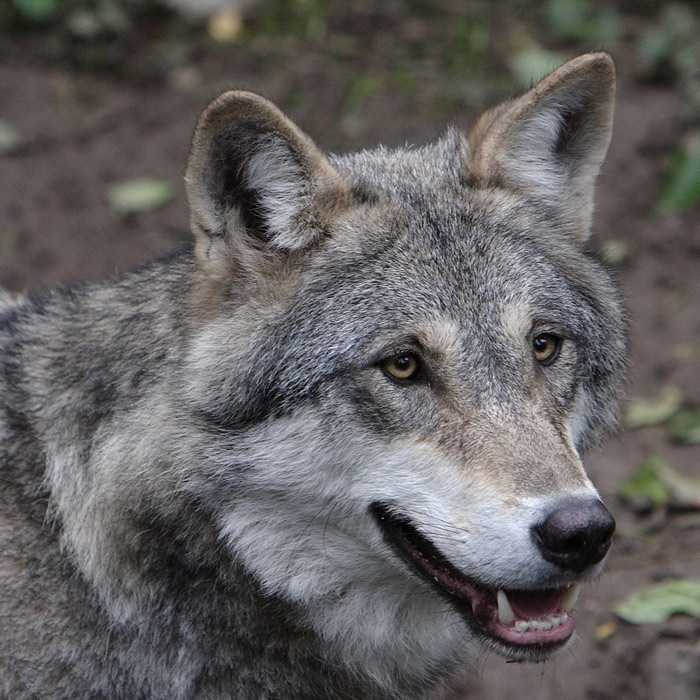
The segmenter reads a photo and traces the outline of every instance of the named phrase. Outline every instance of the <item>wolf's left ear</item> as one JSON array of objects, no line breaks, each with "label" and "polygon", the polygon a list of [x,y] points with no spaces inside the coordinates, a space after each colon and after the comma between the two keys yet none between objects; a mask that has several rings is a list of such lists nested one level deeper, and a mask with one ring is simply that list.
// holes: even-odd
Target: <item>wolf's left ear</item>
[{"label": "wolf's left ear", "polygon": [[241,91],[231,91],[221,95],[206,108],[196,126],[186,173],[186,182],[193,228],[201,250],[215,251],[219,257],[240,257],[243,250],[254,248],[287,253],[305,248],[323,235],[327,222],[337,207],[347,200],[348,187],[313,142],[273,104],[258,95]]},{"label": "wolf's left ear", "polygon": [[602,52],[581,56],[568,62],[544,79],[523,96],[486,112],[477,123],[469,137],[472,156],[469,167],[470,180],[477,186],[513,189],[552,207],[584,237],[589,236],[593,207],[594,182],[605,156],[611,136],[615,85],[615,73],[611,58]]}]

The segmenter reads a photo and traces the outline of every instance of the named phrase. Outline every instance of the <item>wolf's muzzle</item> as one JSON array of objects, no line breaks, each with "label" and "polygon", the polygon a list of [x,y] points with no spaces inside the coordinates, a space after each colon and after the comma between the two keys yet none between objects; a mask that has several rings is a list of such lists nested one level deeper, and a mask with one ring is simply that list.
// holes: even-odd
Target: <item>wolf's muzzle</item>
[{"label": "wolf's muzzle", "polygon": [[610,548],[612,535],[615,529],[615,519],[599,499],[573,499],[561,502],[546,516],[544,520],[532,528],[532,536],[544,559],[564,569],[578,573],[602,560]]}]

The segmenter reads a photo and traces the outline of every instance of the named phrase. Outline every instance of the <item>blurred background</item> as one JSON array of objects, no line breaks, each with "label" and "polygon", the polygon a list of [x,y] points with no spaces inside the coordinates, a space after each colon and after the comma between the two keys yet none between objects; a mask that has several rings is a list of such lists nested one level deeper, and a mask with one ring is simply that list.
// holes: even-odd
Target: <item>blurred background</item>
[{"label": "blurred background", "polygon": [[618,520],[618,533],[606,575],[583,592],[577,610],[578,640],[563,654],[544,665],[520,666],[486,655],[468,679],[457,679],[443,698],[595,700],[699,700],[700,689],[700,3],[639,0],[395,0],[346,2],[327,0],[0,0],[0,285],[19,291],[86,278],[102,278],[183,245],[190,238],[182,178],[194,121],[209,100],[228,87],[246,88],[272,99],[326,150],[338,152],[376,145],[421,144],[438,136],[450,123],[467,129],[483,109],[523,90],[566,59],[590,50],[610,51],[618,68],[619,88],[613,143],[600,180],[593,247],[616,272],[630,309],[632,354],[623,432],[585,457],[591,474]]}]

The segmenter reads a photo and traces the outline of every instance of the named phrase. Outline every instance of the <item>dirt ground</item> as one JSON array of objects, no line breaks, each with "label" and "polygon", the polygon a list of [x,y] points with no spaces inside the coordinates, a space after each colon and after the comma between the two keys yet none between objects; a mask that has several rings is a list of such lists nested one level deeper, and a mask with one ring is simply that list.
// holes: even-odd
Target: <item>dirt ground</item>
[{"label": "dirt ground", "polygon": [[[283,37],[249,31],[240,41],[215,47],[200,29],[162,30],[155,19],[132,38],[115,65],[91,67],[63,52],[51,32],[0,32],[0,118],[19,129],[24,144],[11,155],[0,156],[0,285],[16,290],[107,276],[182,244],[188,237],[187,208],[181,183],[193,124],[206,102],[226,87],[241,87],[262,93],[277,103],[324,148],[337,151],[377,144],[422,143],[437,136],[449,122],[467,127],[483,108],[514,90],[500,55],[482,60],[477,78],[435,59],[430,49],[440,42],[445,18],[367,10],[366,3],[331,36]],[[669,577],[700,577],[700,522],[696,512],[638,516],[619,496],[621,486],[650,451],[659,451],[684,475],[700,476],[700,447],[672,445],[659,427],[621,433],[585,457],[589,471],[619,522],[619,531],[606,574],[583,592],[577,611],[578,640],[563,654],[542,666],[510,665],[491,655],[449,696],[502,700],[604,700],[699,700],[700,688],[700,619],[680,615],[661,625],[632,626],[616,618],[611,609],[635,587]],[[624,242],[628,251],[617,270],[630,313],[631,335],[630,397],[655,395],[669,382],[681,387],[688,403],[700,406],[700,207],[660,215],[654,207],[671,154],[686,128],[683,91],[677,83],[641,82],[634,52],[623,40],[613,52],[620,78],[613,143],[599,183],[594,244],[614,240]],[[104,190],[113,181],[136,176],[159,177],[178,183],[178,196],[158,211],[121,217],[108,208]],[[649,15],[624,15],[629,23],[649,21]]]}]

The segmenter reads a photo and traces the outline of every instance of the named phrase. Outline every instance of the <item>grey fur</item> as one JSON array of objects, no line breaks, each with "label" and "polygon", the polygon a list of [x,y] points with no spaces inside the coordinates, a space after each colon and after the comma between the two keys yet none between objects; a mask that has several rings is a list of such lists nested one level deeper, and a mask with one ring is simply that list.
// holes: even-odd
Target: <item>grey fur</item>
[{"label": "grey fur", "polygon": [[[492,587],[551,588],[594,577],[600,566],[575,577],[541,560],[522,570],[519,550],[507,550],[509,527],[527,542],[529,521],[554,499],[593,492],[575,455],[614,428],[626,351],[623,310],[610,275],[587,248],[593,181],[609,139],[613,76],[610,58],[596,53],[569,63],[522,98],[486,114],[470,138],[453,130],[430,147],[325,158],[307,137],[265,100],[244,93],[227,93],[208,108],[198,125],[187,175],[196,247],[109,281],[0,301],[0,588],[0,695],[4,698],[212,698],[425,698],[458,661],[489,645],[514,658],[541,658],[546,652],[507,649],[462,619],[388,548],[367,508],[380,499],[408,513],[462,569]],[[406,386],[390,381],[378,367],[383,359],[408,350],[423,357],[427,377]],[[544,329],[566,338],[559,361],[547,370],[533,363],[531,335]],[[467,503],[472,492],[494,500],[488,519]],[[435,492],[443,487],[463,494],[462,501],[438,503]],[[503,561],[487,562],[490,546],[503,548]],[[538,167],[548,190],[526,179]]]}]

